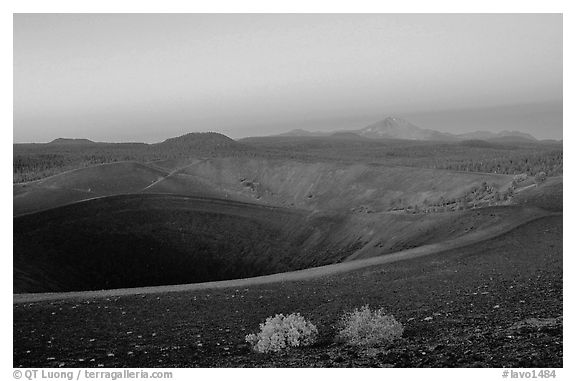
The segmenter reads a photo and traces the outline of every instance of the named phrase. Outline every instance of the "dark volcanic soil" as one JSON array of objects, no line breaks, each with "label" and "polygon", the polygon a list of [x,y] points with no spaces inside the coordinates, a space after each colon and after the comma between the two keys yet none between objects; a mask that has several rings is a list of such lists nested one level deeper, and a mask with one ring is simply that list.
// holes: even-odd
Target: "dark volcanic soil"
[{"label": "dark volcanic soil", "polygon": [[[225,367],[229,366],[322,367],[384,366],[409,367],[562,367],[562,277],[562,216],[555,216],[534,221],[500,237],[471,246],[434,255],[311,280],[271,284],[239,289],[226,289],[81,300],[70,300],[14,305],[14,367]],[[365,304],[384,308],[405,326],[403,338],[390,347],[361,350],[334,343],[335,324],[342,313]],[[299,312],[319,327],[320,339],[316,346],[294,350],[283,355],[254,354],[244,341],[244,335],[257,330],[258,324],[271,314]],[[541,326],[522,324],[528,318],[549,319]]]},{"label": "dark volcanic soil", "polygon": [[354,243],[335,244],[329,240],[330,231],[342,224],[343,217],[331,215],[314,215],[294,209],[287,209],[215,199],[168,195],[140,194],[107,197],[65,206],[14,219],[14,293],[77,291],[193,283],[242,278],[301,269],[334,262],[347,256],[352,252]]}]

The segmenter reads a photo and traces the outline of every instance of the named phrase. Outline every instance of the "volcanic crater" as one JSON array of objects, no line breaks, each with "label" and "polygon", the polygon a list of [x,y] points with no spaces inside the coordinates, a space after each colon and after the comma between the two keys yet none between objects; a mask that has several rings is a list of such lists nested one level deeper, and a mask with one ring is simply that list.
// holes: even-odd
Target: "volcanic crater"
[{"label": "volcanic crater", "polygon": [[408,214],[392,210],[397,204],[416,205],[459,195],[480,184],[489,182],[499,189],[505,189],[511,181],[511,176],[368,165],[243,158],[211,158],[182,161],[167,160],[150,163],[123,162],[96,166],[67,172],[41,180],[14,186],[14,293],[80,291],[206,282],[259,276],[371,257],[459,237],[471,231],[503,221],[512,212],[510,208],[423,214]]}]

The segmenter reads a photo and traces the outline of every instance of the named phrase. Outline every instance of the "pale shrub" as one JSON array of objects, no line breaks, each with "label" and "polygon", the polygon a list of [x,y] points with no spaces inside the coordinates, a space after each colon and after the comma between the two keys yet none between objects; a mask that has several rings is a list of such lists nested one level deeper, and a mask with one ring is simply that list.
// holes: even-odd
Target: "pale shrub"
[{"label": "pale shrub", "polygon": [[546,179],[547,176],[545,172],[540,172],[535,175],[535,180],[537,184],[539,184],[543,183]]},{"label": "pale shrub", "polygon": [[350,345],[361,346],[372,346],[391,343],[395,340],[401,337],[404,327],[391,315],[386,315],[383,309],[374,310],[370,310],[369,306],[365,305],[359,309],[344,314],[340,321],[339,339]]},{"label": "pale shrub", "polygon": [[282,351],[288,347],[297,347],[310,345],[315,342],[318,334],[318,330],[312,323],[307,321],[298,313],[286,316],[279,314],[273,317],[268,317],[265,322],[260,324],[260,332],[256,334],[250,334],[246,336],[246,341],[251,344],[254,350],[262,353]]}]

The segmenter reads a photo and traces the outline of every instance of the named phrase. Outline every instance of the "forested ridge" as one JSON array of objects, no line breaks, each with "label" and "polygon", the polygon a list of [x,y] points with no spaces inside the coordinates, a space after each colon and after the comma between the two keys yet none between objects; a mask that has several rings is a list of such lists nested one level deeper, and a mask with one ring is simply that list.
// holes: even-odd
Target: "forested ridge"
[{"label": "forested ridge", "polygon": [[353,141],[322,139],[299,140],[285,139],[237,142],[222,135],[213,133],[187,135],[157,144],[129,143],[43,144],[14,144],[13,149],[13,183],[20,183],[40,179],[69,170],[107,163],[126,161],[150,162],[169,159],[198,158],[221,156],[256,157],[310,161],[338,161],[352,163],[360,162],[394,166],[402,166],[515,175],[524,173],[532,177],[542,172],[549,176],[562,175],[563,153],[561,144],[501,144],[470,142],[451,143],[412,141]]}]

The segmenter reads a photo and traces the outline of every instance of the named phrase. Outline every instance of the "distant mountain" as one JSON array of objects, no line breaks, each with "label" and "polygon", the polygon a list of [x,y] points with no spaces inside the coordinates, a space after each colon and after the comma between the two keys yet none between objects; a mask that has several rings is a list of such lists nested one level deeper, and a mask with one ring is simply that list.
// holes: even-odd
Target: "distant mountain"
[{"label": "distant mountain", "polygon": [[510,142],[520,142],[523,141],[530,142],[538,141],[534,137],[529,134],[521,132],[515,131],[504,131],[497,133],[486,131],[477,131],[474,132],[462,134],[457,135],[459,139],[468,140],[472,140],[476,139],[483,140],[495,141]]},{"label": "distant mountain", "polygon": [[288,132],[277,135],[278,136],[291,137],[295,137],[316,136],[325,136],[330,135],[330,133],[318,132],[320,131],[313,132],[301,129],[295,129]]},{"label": "distant mountain", "polygon": [[434,130],[421,128],[404,119],[390,116],[383,120],[358,130],[339,131],[331,134],[322,132],[312,132],[300,129],[296,129],[278,136],[304,137],[321,136],[333,136],[337,134],[352,134],[362,137],[372,139],[399,139],[412,140],[435,141],[480,141],[510,143],[533,142],[538,141],[534,137],[526,133],[515,131],[504,131],[497,133],[486,131],[478,131],[469,133],[459,134],[444,133]]},{"label": "distant mountain", "polygon": [[58,138],[54,140],[48,143],[48,144],[55,145],[75,145],[92,144],[96,144],[96,143],[88,139],[83,139],[63,138]]},{"label": "distant mountain", "polygon": [[193,149],[203,151],[211,151],[215,149],[235,149],[243,146],[234,140],[222,134],[213,132],[206,132],[204,133],[190,133],[177,137],[168,139],[160,143],[153,144],[156,146],[164,148]]},{"label": "distant mountain", "polygon": [[312,132],[300,129],[296,129],[277,136],[305,137],[320,136],[328,136],[346,138],[388,139],[428,140],[447,141],[457,140],[458,139],[453,135],[428,129],[423,129],[399,117],[388,117],[383,120],[361,129],[355,130],[338,131],[333,133],[327,132]]},{"label": "distant mountain", "polygon": [[439,140],[443,141],[455,140],[454,135],[439,132],[434,130],[420,128],[409,122],[401,118],[395,117],[388,117],[381,121],[370,125],[364,128],[354,132],[361,136],[374,139],[383,139],[381,138],[392,139],[421,140]]}]

